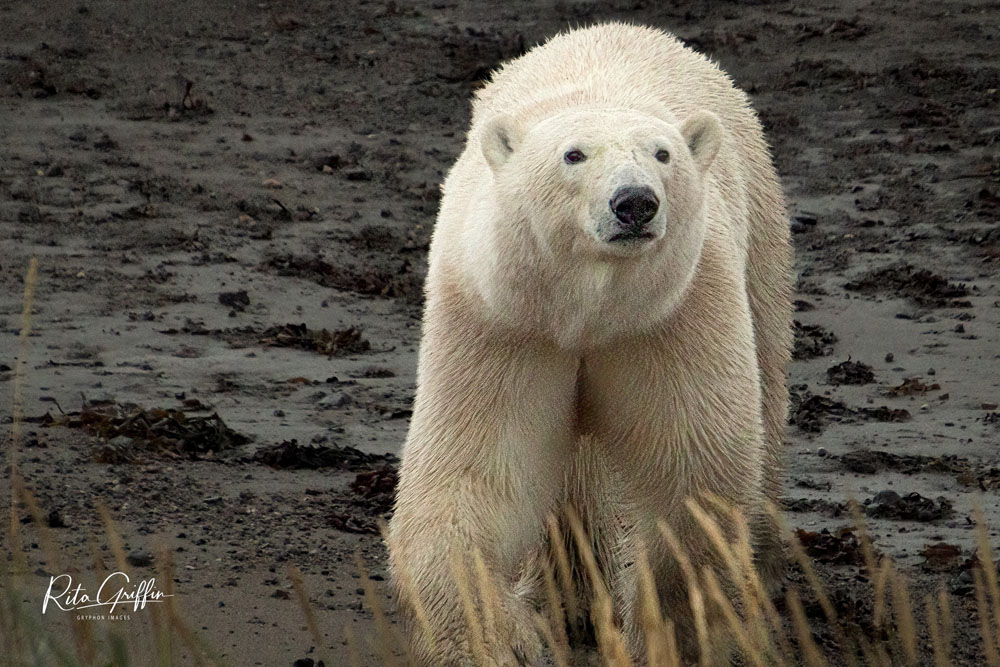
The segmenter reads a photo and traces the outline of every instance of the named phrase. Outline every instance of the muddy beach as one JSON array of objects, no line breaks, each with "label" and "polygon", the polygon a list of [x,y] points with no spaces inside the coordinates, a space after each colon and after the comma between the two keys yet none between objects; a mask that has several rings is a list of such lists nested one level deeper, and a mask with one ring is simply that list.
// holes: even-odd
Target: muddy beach
[{"label": "muddy beach", "polygon": [[[1000,68],[1000,4],[970,0],[859,2],[409,2],[172,4],[110,1],[0,4],[0,418],[9,434],[25,278],[31,256],[40,260],[23,392],[25,422],[15,455],[20,471],[41,505],[58,555],[46,551],[28,507],[15,508],[29,568],[15,577],[25,605],[38,615],[51,576],[67,572],[92,586],[117,563],[96,503],[103,502],[121,535],[129,569],[139,578],[153,577],[169,553],[176,602],[186,621],[230,665],[347,664],[344,628],[350,627],[365,665],[379,664],[379,645],[354,553],[381,587],[386,569],[377,523],[390,511],[396,463],[411,411],[427,248],[442,178],[463,145],[471,95],[495,66],[567,26],[618,18],[663,27],[718,61],[751,96],[765,126],[788,197],[798,276],[784,516],[811,553],[842,617],[865,633],[872,615],[846,501],[860,501],[877,550],[898,562],[919,601],[942,585],[952,594],[957,665],[982,662],[970,572],[975,556],[974,507],[984,508],[994,549],[1000,547]],[[117,623],[124,624],[134,664],[153,664],[150,615],[140,611]],[[315,648],[289,574],[299,569],[326,646]],[[38,620],[70,645],[69,612],[48,611]],[[811,604],[819,644],[835,641]],[[4,531],[4,563],[14,563]]]}]

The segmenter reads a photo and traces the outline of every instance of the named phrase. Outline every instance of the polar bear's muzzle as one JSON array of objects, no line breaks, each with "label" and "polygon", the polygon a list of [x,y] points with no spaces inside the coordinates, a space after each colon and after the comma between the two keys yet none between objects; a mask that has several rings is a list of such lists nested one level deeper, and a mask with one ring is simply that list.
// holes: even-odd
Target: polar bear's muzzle
[{"label": "polar bear's muzzle", "polygon": [[655,236],[648,228],[648,224],[655,216],[659,208],[659,200],[653,190],[647,186],[626,186],[618,189],[609,201],[610,208],[616,219],[617,231],[609,238],[609,242],[616,242],[651,239]]}]

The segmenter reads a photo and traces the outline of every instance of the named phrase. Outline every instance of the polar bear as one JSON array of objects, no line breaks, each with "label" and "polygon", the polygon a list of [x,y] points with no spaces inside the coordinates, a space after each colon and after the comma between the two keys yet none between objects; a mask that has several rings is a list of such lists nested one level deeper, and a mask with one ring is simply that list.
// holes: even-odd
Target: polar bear
[{"label": "polar bear", "polygon": [[[666,518],[695,554],[710,550],[684,506],[685,498],[709,492],[751,515],[778,494],[781,444],[786,412],[785,370],[791,341],[791,250],[783,196],[761,128],[747,98],[716,65],[660,30],[614,22],[563,33],[499,69],[476,96],[467,145],[446,179],[430,250],[415,407],[401,462],[395,511],[387,535],[391,568],[400,589],[400,608],[433,636],[414,642],[414,652],[428,665],[496,664],[535,665],[541,652],[532,607],[518,583],[526,561],[544,542],[546,518],[569,500],[604,542],[597,551],[606,555],[617,619],[637,656],[643,649],[635,618],[635,574],[622,543],[645,543],[663,603],[682,600],[676,564],[656,531],[656,520]],[[449,565],[478,553],[495,589],[492,631],[471,636],[461,600],[472,595]],[[774,534],[761,530],[761,557],[772,561],[781,548]],[[667,614],[684,615],[679,602]]]}]

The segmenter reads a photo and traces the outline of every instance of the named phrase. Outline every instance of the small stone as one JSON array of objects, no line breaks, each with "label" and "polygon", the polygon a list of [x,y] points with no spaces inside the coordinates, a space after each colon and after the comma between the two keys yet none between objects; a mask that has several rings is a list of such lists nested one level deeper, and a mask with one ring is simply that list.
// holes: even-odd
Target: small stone
[{"label": "small stone", "polygon": [[821,447],[817,449],[817,455],[820,457],[825,457],[828,455],[828,451],[825,448]]},{"label": "small stone", "polygon": [[372,173],[364,169],[354,169],[346,172],[345,175],[346,179],[350,181],[372,181]]},{"label": "small stone", "polygon": [[99,140],[93,144],[94,148],[101,151],[110,151],[118,148],[118,144],[106,134],[103,134]]},{"label": "small stone", "polygon": [[326,397],[319,402],[319,406],[326,408],[338,408],[353,404],[353,400],[351,396],[345,392],[337,392]]},{"label": "small stone", "polygon": [[217,505],[221,504],[223,500],[221,496],[211,496],[203,499],[203,503],[207,505]]},{"label": "small stone", "polygon": [[240,312],[244,311],[246,307],[250,305],[250,299],[245,289],[232,292],[223,292],[218,295],[218,299],[219,303]]},{"label": "small stone", "polygon": [[153,564],[153,556],[150,552],[143,550],[138,550],[129,553],[126,557],[126,561],[131,565],[135,567],[147,567]]},{"label": "small stone", "polygon": [[885,362],[888,363],[892,363],[894,360],[894,354],[890,352],[885,355]]},{"label": "small stone", "polygon": [[901,497],[897,492],[890,490],[884,490],[875,495],[872,500],[872,504],[895,504],[901,501]]},{"label": "small stone", "polygon": [[933,368],[929,368],[927,372],[928,376],[932,376],[936,375],[936,370]]}]

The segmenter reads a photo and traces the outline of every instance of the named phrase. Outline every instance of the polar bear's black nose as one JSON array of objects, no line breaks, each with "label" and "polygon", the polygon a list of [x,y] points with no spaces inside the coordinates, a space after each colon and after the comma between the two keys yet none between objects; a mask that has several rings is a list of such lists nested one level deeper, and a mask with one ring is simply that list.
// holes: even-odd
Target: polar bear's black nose
[{"label": "polar bear's black nose", "polygon": [[624,228],[629,229],[640,229],[653,218],[658,209],[659,201],[651,188],[644,186],[640,187],[624,187],[616,191],[609,203],[611,209]]}]

